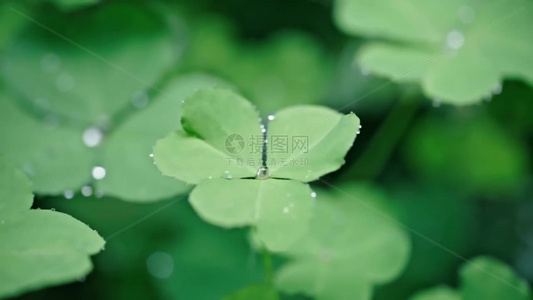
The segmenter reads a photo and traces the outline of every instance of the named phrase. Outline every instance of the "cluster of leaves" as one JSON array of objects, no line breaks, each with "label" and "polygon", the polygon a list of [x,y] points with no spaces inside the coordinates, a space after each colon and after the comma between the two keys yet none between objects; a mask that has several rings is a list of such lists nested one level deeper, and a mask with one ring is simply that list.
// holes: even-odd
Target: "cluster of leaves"
[{"label": "cluster of leaves", "polygon": [[533,24],[533,7],[530,1],[524,0],[502,1],[472,1],[458,0],[442,2],[431,2],[419,0],[390,0],[378,3],[370,0],[336,0],[334,11],[335,20],[340,28],[347,33],[383,41],[370,41],[364,48],[359,50],[357,60],[362,67],[400,82],[415,82],[421,85],[426,95],[439,101],[460,105],[471,104],[500,92],[503,78],[518,78],[533,85],[533,59],[530,54],[533,49],[533,38],[528,30]]},{"label": "cluster of leaves", "polygon": [[[297,31],[277,33],[260,42],[243,41],[225,19],[193,15],[183,24],[175,21],[176,12],[141,4],[100,3],[96,0],[49,0],[59,10],[36,3],[0,3],[0,84],[0,154],[23,170],[33,183],[33,189],[19,169],[0,163],[0,241],[0,266],[0,298],[83,278],[92,269],[89,256],[100,251],[105,243],[99,235],[71,216],[48,210],[30,209],[34,192],[46,198],[37,204],[52,203],[109,236],[119,236],[96,261],[98,276],[86,283],[88,290],[105,285],[116,298],[130,298],[150,290],[156,296],[185,299],[277,299],[301,295],[322,299],[385,299],[411,295],[415,289],[448,280],[458,261],[445,246],[469,258],[475,217],[467,197],[508,196],[525,185],[529,169],[526,140],[531,132],[530,103],[522,99],[532,89],[521,83],[502,83],[503,78],[517,78],[527,83],[533,82],[531,52],[533,41],[525,28],[531,25],[531,4],[524,0],[482,2],[459,0],[443,3],[429,3],[415,0],[388,0],[378,5],[368,0],[336,0],[333,17],[341,30],[373,41],[349,41],[339,59],[338,74],[332,75],[332,60],[317,39]],[[327,98],[327,105],[347,108],[363,97],[391,100],[398,95],[397,87],[365,75],[370,72],[390,78],[397,82],[416,82],[435,103],[470,104],[497,94],[489,107],[432,112],[418,120],[405,140],[401,158],[424,187],[393,185],[393,193],[386,193],[381,185],[363,185],[349,181],[327,190],[309,184],[340,168],[360,128],[358,117],[315,105]],[[462,268],[460,289],[440,287],[415,294],[411,299],[528,299],[529,285],[504,264],[486,256],[472,261]],[[265,143],[275,136],[306,136],[310,141],[308,152],[272,153]],[[259,138],[262,148],[229,151],[227,137]],[[148,210],[160,213],[148,227],[125,234],[128,225],[144,220]],[[263,269],[256,262],[256,251],[274,252],[274,276],[267,261]],[[280,165],[271,162],[303,158],[306,165]],[[369,101],[369,117],[381,114],[378,103]],[[153,202],[142,207],[116,201]],[[159,206],[155,201],[167,198],[172,202]],[[188,194],[190,205],[178,196]],[[358,66],[351,64],[356,50]],[[445,192],[433,186],[452,187]],[[220,79],[196,71],[219,75]]]}]

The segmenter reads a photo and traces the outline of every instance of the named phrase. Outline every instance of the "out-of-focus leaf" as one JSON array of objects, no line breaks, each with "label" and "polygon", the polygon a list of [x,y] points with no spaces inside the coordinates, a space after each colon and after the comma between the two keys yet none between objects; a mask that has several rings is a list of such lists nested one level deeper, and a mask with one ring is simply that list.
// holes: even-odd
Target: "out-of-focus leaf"
[{"label": "out-of-focus leaf", "polygon": [[94,159],[94,153],[83,144],[82,131],[75,127],[61,126],[54,121],[50,116],[36,117],[22,110],[13,100],[4,95],[0,95],[0,136],[3,141],[0,145],[0,152],[23,169],[33,182],[33,189],[39,193],[50,194],[58,194],[69,189],[76,189],[86,182],[89,182],[92,163]]},{"label": "out-of-focus leaf", "polygon": [[[154,165],[150,156],[154,142],[170,131],[180,128],[179,122],[181,101],[189,94],[200,88],[216,86],[225,84],[213,77],[197,74],[172,79],[156,98],[149,100],[145,93],[139,97],[146,97],[146,106],[131,111],[125,121],[107,132],[94,128],[84,131],[66,122],[55,123],[49,116],[37,117],[21,110],[14,101],[3,96],[0,100],[1,129],[0,136],[7,142],[0,145],[0,151],[23,167],[33,180],[36,192],[47,194],[61,194],[65,191],[76,190],[92,181],[100,194],[107,194],[132,201],[151,201],[169,197],[187,191],[189,187],[172,179],[163,177]],[[91,150],[87,134],[90,130],[103,137],[91,137],[104,140]],[[94,166],[99,166],[105,169],[104,177],[95,179],[90,177]],[[14,128],[9,124],[18,124]]]},{"label": "out-of-focus leaf", "polygon": [[277,286],[283,291],[289,293],[301,293],[321,299],[370,299],[374,285],[387,282],[397,277],[406,265],[409,256],[410,246],[407,236],[403,230],[382,214],[390,216],[391,212],[386,203],[387,197],[378,190],[367,186],[341,186],[337,192],[325,191],[317,191],[317,207],[307,235],[292,247],[286,254],[293,259],[278,272],[276,279]]},{"label": "out-of-focus leaf", "polygon": [[430,97],[439,99],[444,102],[459,105],[471,104],[479,101],[499,87],[503,78],[519,78],[533,84],[533,59],[529,54],[533,49],[533,38],[526,29],[532,26],[533,5],[527,0],[468,1],[458,0],[442,2],[414,0],[390,0],[378,4],[369,0],[337,0],[335,7],[335,19],[340,28],[350,34],[389,40],[385,42],[372,42],[359,52],[358,61],[363,67],[397,81],[412,81],[420,83],[425,93]]},{"label": "out-of-focus leaf", "polygon": [[411,300],[461,300],[461,294],[447,286],[439,286],[437,287],[428,289],[424,291],[417,293],[415,296],[411,297]]},{"label": "out-of-focus leaf", "polygon": [[398,213],[398,220],[418,234],[411,234],[412,247],[410,260],[401,276],[377,292],[376,299],[383,299],[398,298],[405,299],[421,286],[428,286],[451,280],[451,274],[455,273],[456,267],[462,261],[426,239],[427,238],[464,257],[468,256],[479,241],[474,242],[477,231],[476,222],[475,205],[460,193],[454,190],[425,185],[426,186],[393,186],[390,193],[394,195],[392,205]]},{"label": "out-of-focus leaf", "polygon": [[[232,26],[226,19],[212,17],[202,19],[196,23],[193,29],[191,43],[185,54],[184,60],[188,68],[208,71],[224,77],[237,86],[242,93],[254,103],[265,116],[285,107],[298,104],[315,104],[322,100],[328,83],[327,79],[331,66],[328,58],[317,41],[311,37],[300,32],[286,32],[278,34],[261,43],[245,43],[237,39]],[[218,49],[215,57],[210,49]]]},{"label": "out-of-focus leaf", "polygon": [[4,59],[8,62],[8,66],[2,70],[3,79],[31,102],[43,110],[67,116],[77,120],[82,120],[94,126],[104,123],[130,104],[135,94],[151,87],[176,60],[175,48],[171,37],[163,22],[154,14],[130,4],[113,4],[101,7],[90,13],[80,15],[74,23],[66,16],[52,14],[40,22],[78,44],[81,48],[52,33],[45,34],[40,26],[30,26],[6,51]]},{"label": "out-of-focus leaf", "polygon": [[247,287],[231,294],[223,298],[223,300],[247,300],[251,299],[258,300],[278,300],[279,298],[276,292],[272,287],[261,285],[255,285],[253,286]]},{"label": "out-of-focus leaf", "polygon": [[[134,201],[151,201],[171,196],[189,190],[185,185],[161,176],[149,157],[153,143],[168,132],[179,128],[179,103],[190,93],[199,88],[221,85],[220,81],[206,76],[194,75],[171,80],[152,100],[146,91],[176,59],[177,54],[171,36],[164,23],[156,15],[129,4],[110,4],[84,14],[74,23],[64,27],[67,17],[50,14],[42,23],[72,39],[87,50],[82,50],[52,34],[46,34],[37,26],[27,29],[8,50],[4,58],[8,66],[2,69],[2,75],[14,93],[19,93],[25,101],[14,103],[13,99],[2,99],[2,138],[10,142],[0,145],[0,150],[19,164],[33,179],[37,193],[57,195],[70,190],[75,190],[91,182],[91,171],[95,180],[99,195],[104,193]],[[111,33],[108,28],[118,29]]]},{"label": "out-of-focus leaf", "polygon": [[484,195],[492,195],[510,192],[523,183],[529,162],[526,148],[521,142],[510,135],[492,119],[481,112],[471,117],[465,110],[462,115],[458,113],[447,117],[428,116],[414,125],[414,130],[408,138],[404,152],[407,162],[423,179],[444,182],[451,186],[461,188],[473,193]]},{"label": "out-of-focus leaf", "polygon": [[213,224],[224,227],[254,226],[257,228],[256,237],[269,249],[276,251],[284,250],[306,232],[309,220],[313,213],[314,203],[311,189],[308,185],[297,181],[269,179],[265,180],[251,180],[247,179],[237,180],[213,179],[200,184],[193,191],[190,196],[191,204],[203,219]]},{"label": "out-of-focus leaf", "polygon": [[89,256],[98,253],[102,248],[105,242],[97,233],[81,222],[65,214],[49,210],[30,210],[32,202],[31,186],[28,180],[22,173],[2,161],[0,165],[0,206],[2,210],[0,214],[0,238],[3,242],[0,245],[0,297],[15,296],[27,291],[72,281],[91,272],[92,266]]},{"label": "out-of-focus leaf", "polygon": [[452,291],[450,288],[444,287],[433,288],[427,291],[419,292],[410,299],[417,300],[441,299],[448,300],[475,300],[479,299],[496,300],[523,300],[530,299],[531,293],[527,281],[519,277],[513,270],[503,263],[493,258],[482,256],[474,259],[465,264],[460,271],[461,285],[457,292]]}]

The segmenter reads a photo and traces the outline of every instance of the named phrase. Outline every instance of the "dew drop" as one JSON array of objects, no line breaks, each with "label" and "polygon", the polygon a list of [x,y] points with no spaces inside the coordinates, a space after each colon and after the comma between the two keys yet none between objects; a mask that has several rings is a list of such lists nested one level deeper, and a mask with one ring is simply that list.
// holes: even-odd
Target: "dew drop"
[{"label": "dew drop", "polygon": [[441,106],[441,102],[440,99],[436,98],[434,98],[432,103],[433,107],[439,107]]},{"label": "dew drop", "polygon": [[462,47],[465,41],[464,36],[460,31],[456,30],[452,30],[447,34],[446,41],[446,46],[451,49],[456,50]]},{"label": "dew drop", "polygon": [[208,176],[208,179],[213,179],[213,177],[212,176]]},{"label": "dew drop", "polygon": [[92,187],[90,186],[83,186],[81,190],[82,195],[86,197],[90,197],[92,195],[93,191]]},{"label": "dew drop", "polygon": [[275,117],[274,115],[268,115],[268,120],[272,121],[276,118]]},{"label": "dew drop", "polygon": [[458,10],[457,14],[460,21],[466,24],[470,24],[474,22],[476,17],[476,15],[474,11],[471,7],[467,6],[461,6]]},{"label": "dew drop", "polygon": [[147,269],[150,275],[157,278],[162,279],[168,278],[173,273],[174,269],[174,261],[173,257],[169,254],[165,252],[158,251],[151,254],[147,259],[146,263]]},{"label": "dew drop", "polygon": [[499,83],[494,87],[493,92],[493,93],[497,95],[501,94],[502,90],[502,85],[503,84]]},{"label": "dew drop", "polygon": [[312,192],[311,195],[312,198],[316,198],[317,194],[314,192]]},{"label": "dew drop", "polygon": [[146,107],[149,101],[149,99],[148,94],[144,91],[138,91],[134,93],[131,99],[132,106],[138,109],[140,109]]},{"label": "dew drop", "polygon": [[1,220],[0,223],[2,225],[6,222],[3,220]]},{"label": "dew drop", "polygon": [[56,209],[54,208],[49,209],[52,211],[56,211]]},{"label": "dew drop", "polygon": [[288,213],[289,212],[289,208],[288,207],[284,207],[283,210],[284,213]]},{"label": "dew drop", "polygon": [[155,156],[153,155],[155,154],[151,153],[150,152],[149,157],[153,157],[152,158]]},{"label": "dew drop", "polygon": [[57,72],[55,71],[59,70],[60,64],[60,60],[58,56],[54,54],[50,53],[49,53],[44,56],[43,57],[41,61],[41,66],[44,71],[50,73]]},{"label": "dew drop", "polygon": [[95,147],[99,145],[102,142],[103,138],[103,133],[99,128],[95,127],[90,127],[92,128],[89,128],[84,131],[82,136],[84,144],[88,147]]},{"label": "dew drop", "polygon": [[270,175],[269,172],[268,168],[264,166],[262,166],[257,170],[256,175],[256,179],[260,179],[261,180],[269,178]]},{"label": "dew drop", "polygon": [[70,91],[74,88],[75,84],[74,78],[67,74],[63,73],[58,76],[58,77],[56,81],[56,86],[58,90],[62,92],[66,92]]},{"label": "dew drop", "polygon": [[74,196],[74,192],[71,190],[65,190],[63,194],[66,199],[72,199]]},{"label": "dew drop", "polygon": [[368,76],[370,73],[370,72],[369,68],[361,66],[360,69],[361,74],[364,76]]},{"label": "dew drop", "polygon": [[104,167],[100,166],[94,166],[92,170],[92,177],[97,180],[99,180],[103,179],[106,175],[106,170]]},{"label": "dew drop", "polygon": [[360,130],[359,129],[356,133],[358,136],[360,134]]},{"label": "dew drop", "polygon": [[359,125],[359,129],[363,128],[362,127],[362,125]]}]

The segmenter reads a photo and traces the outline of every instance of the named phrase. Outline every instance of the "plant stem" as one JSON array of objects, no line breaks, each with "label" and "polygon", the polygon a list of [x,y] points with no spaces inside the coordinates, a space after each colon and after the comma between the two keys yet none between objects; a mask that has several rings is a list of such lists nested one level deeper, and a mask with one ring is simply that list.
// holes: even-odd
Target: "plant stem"
[{"label": "plant stem", "polygon": [[273,284],[273,267],[272,260],[270,252],[266,249],[264,249],[263,252],[264,273],[264,279],[265,285],[269,286]]},{"label": "plant stem", "polygon": [[344,179],[363,178],[369,180],[373,179],[380,175],[399,141],[406,130],[421,104],[419,92],[408,88],[399,98],[386,118],[372,138],[364,151],[355,162],[341,177]]}]

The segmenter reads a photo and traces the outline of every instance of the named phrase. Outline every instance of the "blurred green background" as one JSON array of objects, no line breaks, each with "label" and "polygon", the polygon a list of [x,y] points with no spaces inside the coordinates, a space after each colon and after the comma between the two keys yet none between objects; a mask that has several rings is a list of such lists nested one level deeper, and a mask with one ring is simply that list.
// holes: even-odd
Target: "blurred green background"
[{"label": "blurred green background", "polygon": [[[533,88],[527,84],[527,72],[499,73],[499,89],[482,100],[460,105],[432,96],[440,89],[423,86],[427,75],[406,83],[376,66],[376,73],[356,63],[356,53],[373,38],[382,39],[370,29],[351,35],[333,16],[340,4],[327,0],[212,1],[105,1],[92,0],[0,1],[0,8],[0,152],[21,167],[33,181],[36,198],[34,206],[66,212],[97,230],[107,241],[105,250],[94,257],[94,271],[76,282],[23,294],[22,299],[53,299],[73,297],[84,299],[217,299],[263,280],[263,255],[253,247],[247,229],[224,230],[203,222],[189,206],[186,193],[191,187],[160,175],[149,156],[154,142],[179,126],[178,102],[201,87],[223,86],[235,89],[256,105],[263,116],[295,104],[318,104],[358,115],[363,125],[342,169],[326,177],[327,181],[350,189],[363,182],[384,194],[382,205],[406,227],[412,248],[407,265],[398,277],[376,285],[372,299],[406,299],[420,290],[440,284],[458,286],[462,260],[485,254],[504,262],[529,283],[533,282],[533,183],[531,163],[533,144]],[[93,166],[103,166],[107,172],[104,179],[94,178]],[[273,255],[274,271],[289,258]],[[533,44],[524,42],[521,49],[533,57]],[[282,299],[309,299],[305,295],[282,294]],[[426,236],[457,254],[453,255],[420,236]],[[473,1],[456,1],[449,5],[483,5]],[[421,13],[431,18],[434,11],[422,6]],[[533,23],[520,24],[530,35]],[[332,190],[319,182],[316,189]],[[392,38],[399,46],[410,43]],[[381,21],[380,8],[376,8],[376,19]],[[467,84],[477,85],[474,75]]]}]

